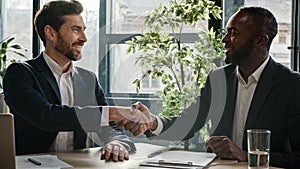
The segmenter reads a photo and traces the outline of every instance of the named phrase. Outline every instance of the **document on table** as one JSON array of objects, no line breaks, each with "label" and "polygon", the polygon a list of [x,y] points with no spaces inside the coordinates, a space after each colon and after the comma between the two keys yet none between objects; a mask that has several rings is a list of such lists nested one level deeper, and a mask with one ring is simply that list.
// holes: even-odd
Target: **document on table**
[{"label": "document on table", "polygon": [[[16,156],[16,168],[19,169],[30,169],[34,168],[53,169],[58,169],[63,168],[72,167],[72,166],[58,159],[56,155],[39,155],[37,156]],[[35,160],[41,163],[41,165],[34,164],[34,163],[28,160],[28,158],[34,159]]]},{"label": "document on table", "polygon": [[208,165],[209,163],[213,161],[216,156],[216,154],[212,153],[201,152],[181,151],[174,151],[170,150],[172,151],[167,151],[163,152],[155,157],[156,158],[149,158],[149,160],[144,161],[140,164],[143,166],[152,166],[161,167],[168,165],[169,166],[180,166],[183,168],[191,166],[203,167]]}]

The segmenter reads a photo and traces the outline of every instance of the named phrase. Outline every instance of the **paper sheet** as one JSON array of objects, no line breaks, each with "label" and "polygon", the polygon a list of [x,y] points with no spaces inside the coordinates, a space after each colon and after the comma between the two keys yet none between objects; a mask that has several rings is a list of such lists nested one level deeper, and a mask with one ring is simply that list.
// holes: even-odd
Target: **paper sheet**
[{"label": "paper sheet", "polygon": [[205,166],[212,162],[216,156],[216,154],[212,153],[200,152],[182,151],[174,151],[170,150],[172,151],[167,151],[162,153],[154,158],[148,158],[150,159],[143,162],[152,161],[164,160],[166,162],[175,162],[186,163],[190,162],[194,165],[201,166]]},{"label": "paper sheet", "polygon": [[[63,168],[72,167],[72,166],[58,159],[56,155],[41,155],[37,156],[17,156],[16,159],[16,168],[19,169],[30,169],[34,168],[53,169],[58,169]],[[41,165],[36,165],[29,161],[28,160],[29,157],[34,159],[42,163]]]}]

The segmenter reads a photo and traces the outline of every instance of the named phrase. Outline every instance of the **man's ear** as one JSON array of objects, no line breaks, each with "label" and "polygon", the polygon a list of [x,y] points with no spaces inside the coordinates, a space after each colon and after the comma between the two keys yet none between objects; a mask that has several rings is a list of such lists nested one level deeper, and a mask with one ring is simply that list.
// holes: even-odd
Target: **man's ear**
[{"label": "man's ear", "polygon": [[262,47],[267,45],[267,44],[269,40],[269,38],[267,34],[263,34],[259,35],[256,39],[256,41],[257,39],[256,44]]},{"label": "man's ear", "polygon": [[50,25],[46,25],[44,28],[44,32],[47,40],[48,38],[50,41],[54,41],[56,38],[56,32]]}]

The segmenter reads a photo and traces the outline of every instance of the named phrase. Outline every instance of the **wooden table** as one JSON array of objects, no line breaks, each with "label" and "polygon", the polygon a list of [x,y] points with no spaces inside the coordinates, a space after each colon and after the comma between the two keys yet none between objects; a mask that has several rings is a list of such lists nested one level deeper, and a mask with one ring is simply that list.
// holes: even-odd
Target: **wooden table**
[{"label": "wooden table", "polygon": [[[143,167],[139,166],[140,162],[141,162],[147,159],[147,154],[157,151],[162,149],[164,147],[149,144],[141,143],[136,143],[137,150],[136,153],[130,154],[130,158],[128,161],[120,162],[106,162],[99,159],[100,148],[92,148],[70,152],[62,153],[51,153],[55,156],[56,154],[59,159],[71,165],[76,169],[97,169],[101,168],[110,169],[148,169],[155,169],[152,167]],[[247,169],[247,162],[239,162],[228,160],[220,160],[216,159],[206,168],[213,169]],[[270,167],[270,169],[277,169],[274,167]]]}]

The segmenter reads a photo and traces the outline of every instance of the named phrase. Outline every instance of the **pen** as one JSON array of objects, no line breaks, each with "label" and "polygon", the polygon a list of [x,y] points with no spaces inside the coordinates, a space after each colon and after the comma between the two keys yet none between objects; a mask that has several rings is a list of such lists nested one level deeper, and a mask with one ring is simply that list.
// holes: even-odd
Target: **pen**
[{"label": "pen", "polygon": [[32,158],[28,158],[28,162],[29,161],[37,165],[41,165],[41,162],[37,160]]},{"label": "pen", "polygon": [[158,162],[147,162],[150,163],[159,164],[163,165],[167,165],[182,166],[193,166],[193,163],[191,162],[185,162],[187,163],[183,162],[167,162],[163,160],[159,160]]},{"label": "pen", "polygon": [[160,151],[153,152],[147,155],[148,158],[151,158],[163,153],[168,151],[172,148],[165,148],[167,149],[158,150]]},{"label": "pen", "polygon": [[153,152],[147,155],[148,158],[151,158],[156,156],[164,152],[168,151],[178,145],[180,142],[179,142],[174,145],[175,146],[165,148],[165,149],[159,151]]},{"label": "pen", "polygon": [[154,157],[162,153],[162,151],[156,151],[158,152],[154,152],[147,155],[149,156],[146,157],[150,158]]},{"label": "pen", "polygon": [[145,162],[140,164],[140,166],[145,166],[149,167],[164,168],[185,169],[189,168],[190,169],[201,169],[204,167],[200,165],[193,165],[193,163],[191,162],[165,162],[164,160],[160,160],[157,162],[150,162],[152,161]]}]

